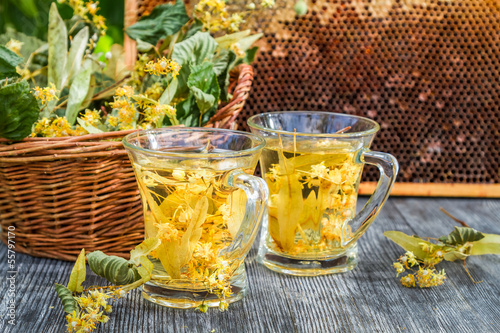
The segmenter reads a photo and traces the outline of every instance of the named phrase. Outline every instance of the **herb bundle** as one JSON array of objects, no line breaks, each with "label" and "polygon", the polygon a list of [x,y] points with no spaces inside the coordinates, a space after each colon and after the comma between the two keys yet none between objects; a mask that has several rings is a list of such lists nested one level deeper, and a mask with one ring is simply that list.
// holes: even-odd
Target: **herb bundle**
[{"label": "herb bundle", "polygon": [[443,261],[453,261],[462,260],[465,269],[471,280],[475,282],[467,269],[465,262],[469,256],[491,254],[500,254],[500,235],[494,234],[484,234],[470,227],[464,222],[457,219],[443,209],[440,209],[447,215],[464,226],[462,227],[456,227],[450,234],[437,238],[422,238],[415,235],[410,236],[398,231],[388,231],[384,233],[385,236],[403,248],[406,252],[393,265],[397,272],[397,276],[404,273],[406,274],[400,280],[403,286],[410,287],[418,286],[422,288],[442,285],[446,277],[444,269],[438,271],[435,266]]},{"label": "herb bundle", "polygon": [[228,101],[232,96],[228,93],[230,71],[240,64],[252,62],[257,50],[252,45],[262,34],[251,35],[249,30],[239,31],[245,18],[273,5],[273,1],[263,2],[259,7],[243,12],[232,12],[223,0],[201,1],[195,5],[191,16],[187,13],[184,2],[180,0],[155,7],[149,15],[144,16],[135,24],[127,28],[125,32],[137,42],[138,56],[132,70],[126,67],[123,48],[118,45],[111,46],[107,52],[102,52],[100,39],[106,29],[105,18],[98,14],[98,2],[78,0],[67,0],[75,15],[69,20],[62,20],[55,3],[51,4],[47,43],[19,33],[10,33],[0,38],[7,46],[0,46],[0,118],[0,137],[17,140],[30,136],[50,137],[79,135],[131,129],[146,129],[172,125],[204,126],[217,110],[219,103]]}]

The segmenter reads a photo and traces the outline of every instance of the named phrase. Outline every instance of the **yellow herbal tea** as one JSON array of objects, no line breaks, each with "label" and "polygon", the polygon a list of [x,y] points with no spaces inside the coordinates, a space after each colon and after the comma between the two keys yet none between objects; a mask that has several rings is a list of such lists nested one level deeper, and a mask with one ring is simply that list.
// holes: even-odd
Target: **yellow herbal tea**
[{"label": "yellow herbal tea", "polygon": [[167,285],[170,289],[174,288],[182,289],[188,286],[192,289],[207,290],[223,299],[231,295],[231,278],[242,262],[235,260],[228,261],[220,254],[232,241],[239,229],[246,208],[246,196],[243,190],[232,187],[223,186],[223,178],[229,172],[197,168],[191,169],[173,169],[143,166],[133,163],[143,202],[145,221],[145,238],[154,237],[161,239],[161,245],[153,252],[150,258],[155,267],[152,276],[152,282],[159,285]]},{"label": "yellow herbal tea", "polygon": [[354,161],[360,146],[353,143],[334,140],[308,140],[289,142],[284,147],[281,139],[267,139],[266,147],[263,151],[261,159],[264,177],[268,185],[270,197],[268,206],[269,220],[269,235],[266,240],[266,245],[270,250],[293,256],[332,254],[341,247],[341,240],[350,236],[351,231],[347,223],[355,216],[357,193],[362,165]]},{"label": "yellow herbal tea", "polygon": [[[372,120],[352,115],[315,111],[279,111],[254,115],[247,120],[252,132],[265,137],[266,145],[261,158],[262,174],[269,186],[268,219],[264,222],[257,260],[270,269],[281,273],[302,276],[313,276],[350,271],[358,264],[357,242],[374,220],[387,199],[395,180],[398,169],[397,161],[389,154],[373,151],[369,148],[380,126]],[[378,167],[380,177],[372,196],[361,210],[356,210],[356,201],[362,167],[365,163]]]}]

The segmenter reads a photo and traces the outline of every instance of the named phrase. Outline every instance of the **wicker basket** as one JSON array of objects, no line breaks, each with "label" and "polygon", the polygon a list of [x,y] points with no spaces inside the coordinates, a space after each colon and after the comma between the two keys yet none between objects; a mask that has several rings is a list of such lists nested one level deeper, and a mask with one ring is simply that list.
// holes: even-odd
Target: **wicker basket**
[{"label": "wicker basket", "polygon": [[[123,131],[88,135],[77,137],[51,138],[29,138],[16,142],[0,139],[0,224],[2,228],[1,239],[7,244],[9,231],[15,232],[15,247],[16,251],[36,256],[74,261],[83,247],[88,251],[100,250],[110,254],[127,257],[130,250],[144,239],[142,207],[132,167],[120,139],[131,131]],[[216,114],[209,120],[208,127],[228,128],[236,129],[235,119],[245,103],[253,80],[253,69],[247,65],[240,65],[231,75],[230,90],[234,97],[226,104],[221,106]]]}]

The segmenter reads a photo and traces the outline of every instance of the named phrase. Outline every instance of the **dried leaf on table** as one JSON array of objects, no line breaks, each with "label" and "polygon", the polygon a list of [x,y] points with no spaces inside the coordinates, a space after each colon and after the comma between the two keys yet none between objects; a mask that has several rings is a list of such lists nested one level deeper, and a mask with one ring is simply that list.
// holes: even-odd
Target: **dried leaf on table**
[{"label": "dried leaf on table", "polygon": [[86,275],[86,266],[85,251],[86,250],[82,249],[76,261],[71,273],[67,287],[70,291],[75,292],[82,292],[83,290],[82,283],[84,282]]}]

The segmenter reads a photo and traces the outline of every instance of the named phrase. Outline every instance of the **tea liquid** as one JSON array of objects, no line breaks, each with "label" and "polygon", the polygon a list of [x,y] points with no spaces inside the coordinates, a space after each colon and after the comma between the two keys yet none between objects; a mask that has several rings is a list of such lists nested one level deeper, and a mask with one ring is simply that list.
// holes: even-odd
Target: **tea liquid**
[{"label": "tea liquid", "polygon": [[223,186],[222,181],[228,171],[219,171],[208,169],[190,168],[172,168],[146,167],[135,164],[134,166],[142,199],[145,203],[145,238],[156,237],[161,240],[161,244],[152,254],[151,259],[155,266],[152,281],[168,283],[169,287],[183,288],[183,283],[191,288],[194,284],[199,286],[200,290],[218,290],[222,293],[230,293],[229,281],[234,272],[240,266],[239,262],[228,263],[219,255],[221,250],[228,246],[236,235],[244,215],[246,203],[246,194],[241,190]]},{"label": "tea liquid", "polygon": [[262,173],[270,189],[269,212],[269,235],[267,245],[269,249],[292,256],[323,253],[326,255],[339,249],[342,239],[349,236],[350,230],[348,223],[356,212],[357,193],[362,165],[354,162],[359,148],[353,148],[352,144],[333,140],[316,142],[312,140],[290,143],[284,146],[281,140],[268,140],[261,158]]}]

